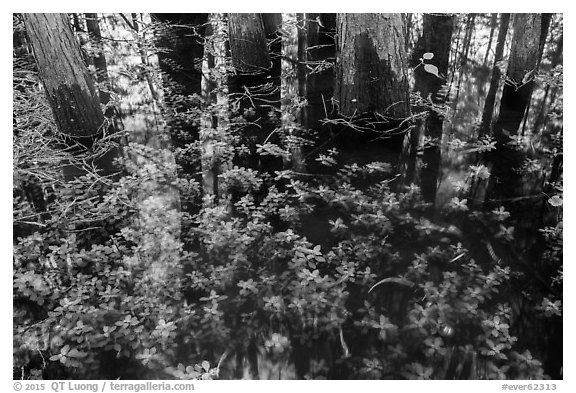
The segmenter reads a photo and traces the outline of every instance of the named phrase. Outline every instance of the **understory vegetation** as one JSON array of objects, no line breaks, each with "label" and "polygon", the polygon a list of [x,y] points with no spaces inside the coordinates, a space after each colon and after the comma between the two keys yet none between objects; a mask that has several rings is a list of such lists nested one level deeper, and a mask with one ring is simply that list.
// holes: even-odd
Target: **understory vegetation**
[{"label": "understory vegetation", "polygon": [[[202,186],[202,144],[197,131],[206,112],[217,118],[222,104],[206,102],[199,94],[187,94],[166,72],[162,72],[165,99],[163,112],[175,146],[175,177],[162,161],[138,165],[130,158],[135,154],[155,154],[148,146],[125,142],[125,132],[120,130],[95,142],[89,149],[74,144],[57,130],[31,54],[14,55],[13,201],[14,227],[14,377],[26,379],[156,379],[281,378],[337,379],[545,379],[542,347],[532,346],[524,323],[541,326],[562,315],[562,178],[547,186],[535,205],[555,216],[544,221],[533,241],[540,246],[527,267],[526,256],[515,252],[520,241],[514,214],[504,202],[473,204],[472,191],[491,176],[479,156],[497,149],[491,136],[453,141],[454,147],[479,157],[454,186],[455,196],[440,210],[423,197],[421,187],[404,179],[395,164],[376,159],[353,161],[314,130],[301,126],[298,115],[308,103],[297,99],[288,105],[261,106],[251,93],[230,95],[228,129],[214,138],[220,167],[219,186],[227,191],[220,196],[206,195]],[[178,209],[168,211],[162,200],[142,197],[149,186],[178,189]],[[115,174],[102,176],[93,164],[112,148],[122,147]],[[562,142],[542,143],[543,162],[552,162]],[[297,170],[289,165],[294,148],[301,149],[306,171]],[[339,128],[344,120],[326,112],[325,127]],[[83,168],[83,175],[66,179],[64,168],[71,165]],[[525,152],[534,147],[518,138],[507,147]],[[245,130],[268,130],[264,140]],[[171,237],[167,235],[166,222],[178,223]],[[419,113],[405,123],[415,125],[424,116]],[[443,105],[436,110],[443,115],[450,109]],[[108,108],[116,105],[113,91]],[[413,105],[423,98],[413,94]],[[121,121],[117,115],[106,121]],[[15,21],[15,32],[23,27]]]}]

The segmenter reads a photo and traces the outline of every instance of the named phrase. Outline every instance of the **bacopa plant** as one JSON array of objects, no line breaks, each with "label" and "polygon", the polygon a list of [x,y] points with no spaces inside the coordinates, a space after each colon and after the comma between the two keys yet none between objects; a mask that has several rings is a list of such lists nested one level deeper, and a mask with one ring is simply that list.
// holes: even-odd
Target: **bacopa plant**
[{"label": "bacopa plant", "polygon": [[[141,187],[139,176],[154,177],[151,167],[145,174],[127,166],[128,174],[118,183],[99,186],[97,194],[89,192],[94,183],[86,176],[57,191],[54,204],[71,206],[38,231],[19,237],[15,246],[14,283],[17,335],[15,339],[16,366],[27,379],[42,369],[47,377],[66,376],[93,378],[107,372],[106,364],[124,364],[124,376],[192,379],[230,377],[239,373],[236,369],[225,375],[226,363],[235,358],[235,368],[250,367],[252,350],[263,364],[298,358],[297,350],[311,351],[308,365],[299,365],[296,376],[308,378],[342,377],[355,378],[469,378],[542,377],[541,364],[528,353],[515,352],[515,337],[510,334],[510,309],[500,291],[513,273],[504,262],[477,263],[454,229],[451,233],[425,216],[426,207],[416,186],[395,192],[390,165],[379,163],[341,165],[320,155],[318,160],[336,170],[334,176],[305,179],[290,171],[279,171],[276,176],[235,165],[221,176],[235,193],[233,204],[208,203],[195,214],[182,214],[183,232],[177,262],[170,270],[167,286],[146,276],[146,265],[152,263],[149,250],[167,246],[142,239],[131,195]],[[196,203],[199,194],[190,190],[191,181],[180,182],[182,203]],[[449,203],[448,215],[467,209],[466,200],[456,197]],[[497,225],[506,217],[506,211],[498,209],[485,215]],[[554,314],[555,302],[542,303],[543,313]],[[94,221],[80,222],[87,210]],[[326,341],[331,350],[314,350]],[[98,229],[89,228],[98,219]]]},{"label": "bacopa plant", "polygon": [[[173,137],[183,142],[176,150],[175,180],[157,165],[139,166],[127,159],[118,161],[119,181],[111,181],[91,172],[66,182],[59,173],[60,157],[52,134],[33,127],[19,129],[14,141],[15,151],[24,152],[42,142],[39,157],[54,180],[48,181],[21,160],[15,161],[14,204],[14,375],[19,378],[119,378],[209,379],[263,376],[309,378],[447,379],[545,378],[540,361],[519,345],[512,328],[513,313],[508,294],[509,281],[517,274],[505,258],[500,258],[486,239],[473,243],[463,234],[480,224],[495,231],[495,241],[503,245],[514,240],[515,230],[503,205],[486,212],[476,212],[467,197],[471,184],[490,178],[490,169],[481,164],[471,167],[465,179],[453,183],[456,194],[439,214],[433,217],[417,185],[402,186],[389,163],[378,161],[363,164],[339,162],[338,150],[319,147],[306,156],[304,163],[319,166],[317,177],[289,169],[286,158],[296,142],[302,148],[314,145],[314,136],[287,143],[286,135],[260,143],[242,134],[246,124],[256,121],[253,109],[234,104],[222,160],[228,163],[217,178],[225,196],[201,195],[202,145],[185,128],[199,126],[203,99],[175,92],[166,102],[176,108],[171,115]],[[552,285],[561,288],[562,226],[542,229],[547,248],[543,258],[555,267]],[[161,201],[144,198],[148,187],[172,187],[177,190],[179,211],[169,215]],[[540,298],[538,310],[541,319],[560,315],[562,304],[558,295]],[[43,207],[35,206],[27,187],[33,180],[41,184],[46,195]],[[271,157],[279,159],[284,168],[273,172],[258,163]],[[434,57],[427,52],[419,62],[426,71],[439,77],[436,67],[426,62]],[[128,145],[125,154],[155,154],[146,146]],[[495,147],[487,137],[470,148],[483,153]],[[283,115],[272,108],[268,121],[276,125]],[[174,236],[167,236],[167,222],[178,223]],[[294,101],[286,113],[295,112],[303,103]],[[47,112],[41,125],[52,126]],[[462,226],[445,225],[451,217]],[[144,213],[158,219],[141,220]],[[28,106],[32,104],[23,98],[19,105]]]}]

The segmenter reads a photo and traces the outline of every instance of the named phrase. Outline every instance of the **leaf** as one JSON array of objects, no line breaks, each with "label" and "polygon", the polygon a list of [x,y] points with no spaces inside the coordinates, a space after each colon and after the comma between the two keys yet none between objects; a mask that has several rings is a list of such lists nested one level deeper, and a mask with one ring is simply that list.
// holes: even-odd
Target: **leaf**
[{"label": "leaf", "polygon": [[74,348],[66,355],[69,357],[79,358],[86,357],[87,355],[87,353],[83,352],[80,351],[75,348]]},{"label": "leaf", "polygon": [[414,285],[414,283],[408,280],[402,278],[394,277],[390,277],[381,280],[375,284],[369,289],[368,293],[369,293],[375,288],[380,285],[384,283],[388,283],[390,282],[395,283],[409,287],[415,286]]},{"label": "leaf", "polygon": [[554,207],[558,207],[563,205],[563,199],[558,195],[553,195],[548,201],[549,204]]},{"label": "leaf", "polygon": [[206,361],[203,361],[201,365],[202,365],[202,367],[205,371],[209,371],[210,367],[210,363],[209,362],[205,360]]},{"label": "leaf", "polygon": [[531,80],[535,78],[533,78],[535,74],[535,70],[530,70],[532,71],[527,72],[524,76],[522,80],[522,84],[525,84],[531,81]]},{"label": "leaf", "polygon": [[62,355],[66,355],[70,351],[70,347],[69,345],[65,345],[65,346],[61,348],[60,353]]},{"label": "leaf", "polygon": [[422,57],[423,57],[423,59],[427,60],[431,60],[434,56],[434,54],[429,52],[425,53],[424,53]]},{"label": "leaf", "polygon": [[429,73],[434,75],[439,78],[440,78],[439,74],[438,73],[438,69],[436,66],[429,64],[425,64],[424,66],[424,70]]}]

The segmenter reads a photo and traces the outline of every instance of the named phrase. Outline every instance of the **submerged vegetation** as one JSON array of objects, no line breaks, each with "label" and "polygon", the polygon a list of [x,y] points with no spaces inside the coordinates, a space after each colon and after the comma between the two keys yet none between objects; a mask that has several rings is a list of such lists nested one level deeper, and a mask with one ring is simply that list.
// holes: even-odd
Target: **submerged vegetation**
[{"label": "submerged vegetation", "polygon": [[[14,99],[13,175],[14,251],[14,377],[26,379],[232,379],[562,379],[562,15],[541,15],[538,65],[520,81],[509,79],[506,61],[482,50],[488,39],[501,47],[525,38],[495,31],[510,14],[426,15],[410,14],[382,18],[403,27],[393,43],[412,53],[412,59],[399,58],[393,67],[379,62],[378,80],[397,67],[407,74],[389,81],[391,90],[370,101],[364,82],[345,92],[348,68],[359,67],[354,82],[369,77],[371,68],[342,63],[342,25],[364,21],[333,14],[254,14],[251,41],[270,57],[256,68],[262,57],[242,56],[242,26],[251,26],[240,14],[146,15],[73,14],[68,17],[98,98],[103,121],[89,138],[65,132],[46,91],[46,73],[33,44],[30,15],[14,15],[13,95]],[[507,97],[503,104],[487,100],[492,72],[501,72],[496,84]],[[513,94],[529,85],[531,89],[518,121]],[[484,130],[485,105],[500,105],[498,116]],[[360,34],[354,41],[358,51],[381,41]],[[451,35],[442,38],[434,26],[449,26]],[[371,67],[377,54],[362,51]],[[522,17],[512,16],[517,32],[523,22]],[[409,103],[395,101],[409,91]],[[509,118],[521,125],[511,130]],[[346,113],[338,112],[346,99]]]}]

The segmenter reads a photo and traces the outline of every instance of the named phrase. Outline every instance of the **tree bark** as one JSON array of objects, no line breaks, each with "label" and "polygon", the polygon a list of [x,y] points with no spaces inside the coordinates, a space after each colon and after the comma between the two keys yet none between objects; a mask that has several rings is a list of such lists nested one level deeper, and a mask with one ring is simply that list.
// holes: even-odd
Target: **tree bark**
[{"label": "tree bark", "polygon": [[491,133],[491,125],[497,91],[499,86],[501,75],[499,64],[503,59],[504,48],[510,19],[510,13],[504,13],[500,15],[500,24],[495,53],[494,63],[492,71],[492,75],[489,90],[485,101],[479,134],[479,136],[487,135]]},{"label": "tree bark", "polygon": [[467,70],[466,65],[468,61],[469,50],[475,28],[475,20],[476,14],[473,13],[468,15],[466,24],[466,28],[459,64],[458,81],[456,89],[456,95],[453,101],[452,109],[453,107],[454,117],[458,111],[459,95],[460,97],[461,85],[465,74]]},{"label": "tree bark", "polygon": [[492,13],[491,18],[491,28],[489,36],[489,41],[487,45],[484,61],[484,64],[487,64],[488,59],[490,51],[492,44],[494,33],[497,26],[498,13]]},{"label": "tree bark", "polygon": [[[102,41],[101,30],[100,30],[98,14],[94,13],[86,13],[85,16],[87,29],[91,39],[97,47],[96,53],[93,60],[96,71],[96,81],[100,84],[99,93],[100,101],[103,105],[107,105],[110,100],[110,95],[105,85],[108,80],[108,76],[107,65],[102,45]],[[106,114],[107,116],[111,116],[112,112]]]},{"label": "tree bark", "polygon": [[216,199],[225,196],[226,190],[223,184],[218,181],[218,176],[231,167],[231,156],[226,150],[230,147],[229,120],[229,105],[228,101],[226,31],[224,14],[210,14],[209,19],[210,26],[208,30],[202,67],[202,80],[201,84],[202,96],[205,102],[204,113],[201,120],[200,138],[202,149],[201,163],[202,167],[202,179],[204,196],[212,196]]},{"label": "tree bark", "polygon": [[542,30],[542,14],[514,14],[514,32],[505,83],[500,104],[500,111],[494,134],[499,138],[517,134],[519,128],[530,100],[534,84],[534,76],[538,67],[539,60]]},{"label": "tree bark", "polygon": [[370,112],[376,112],[381,115],[398,119],[406,118],[410,114],[407,68],[403,22],[400,14],[337,14],[337,48],[335,97],[339,104],[341,114],[345,116]]},{"label": "tree bark", "polygon": [[415,89],[420,92],[423,98],[427,98],[430,94],[432,102],[437,103],[445,101],[445,97],[437,97],[436,94],[446,81],[444,78],[440,78],[424,70],[423,66],[418,66],[424,53],[431,53],[434,55],[432,59],[425,62],[436,66],[440,75],[445,76],[448,72],[450,50],[452,39],[452,35],[455,22],[455,16],[450,14],[424,14],[423,19],[423,32],[417,43],[412,56],[411,63],[411,67],[418,67],[414,70],[415,84]]},{"label": "tree bark", "polygon": [[[550,86],[548,83],[545,88],[545,92],[540,110],[534,124],[533,133],[537,133],[542,125],[544,124],[545,117],[548,108],[549,108],[553,105],[556,95],[558,87],[554,85],[550,94]],[[563,34],[560,34],[557,40],[556,40],[554,52],[552,53],[551,60],[551,69],[553,70],[557,66],[562,63],[563,45]],[[547,99],[549,95],[550,95],[549,103],[547,106]]]},{"label": "tree bark", "polygon": [[405,48],[408,53],[410,51],[411,41],[410,39],[413,26],[413,20],[411,12],[406,14],[404,14],[405,26],[404,32],[405,42]]},{"label": "tree bark", "polygon": [[[419,92],[424,99],[428,99],[434,104],[442,104],[447,100],[445,95],[438,96],[439,91],[446,82],[445,77],[448,71],[452,35],[455,23],[455,16],[451,14],[423,14],[423,32],[416,45],[412,58],[412,66],[416,67],[414,71],[415,83],[415,90]],[[417,127],[407,136],[410,140],[410,152],[412,156],[423,151],[423,160],[426,165],[420,165],[422,174],[422,182],[421,186],[424,199],[429,202],[434,202],[436,192],[440,161],[440,151],[439,142],[442,136],[443,118],[432,110],[428,110],[428,115],[425,121],[424,127]],[[436,66],[440,75],[444,77],[440,78],[426,71],[423,66],[419,65],[424,53],[433,53],[433,58],[424,62]],[[437,142],[428,147],[424,150],[423,146],[424,133]],[[415,164],[407,166],[417,168],[420,166]],[[421,111],[427,108],[420,108]],[[417,175],[412,178],[417,179]]]},{"label": "tree bark", "polygon": [[42,81],[59,130],[66,135],[73,137],[91,137],[97,135],[101,130],[104,120],[97,93],[89,72],[83,60],[80,46],[75,38],[67,14],[60,14],[48,13],[44,14],[23,14],[26,28],[38,67],[40,77]]},{"label": "tree bark", "polygon": [[[540,38],[539,49],[537,57],[537,64],[535,70],[539,69],[545,45],[552,14],[546,13],[548,14],[542,14],[541,25],[541,31]],[[521,136],[525,134],[526,125],[530,114],[530,109],[532,96],[530,96],[527,105],[523,120]]]},{"label": "tree bark", "polygon": [[474,31],[476,14],[473,13],[468,15],[468,18],[466,24],[466,32],[463,44],[462,55],[460,61],[460,67],[462,67],[466,64],[468,60],[468,56],[471,42],[472,42],[472,36]]},{"label": "tree bark", "polygon": [[281,26],[282,22],[282,18],[280,13],[266,13],[261,15],[264,27],[265,33],[267,36],[278,32]]},{"label": "tree bark", "polygon": [[263,20],[261,14],[235,14],[233,13],[228,15],[228,22],[230,49],[232,58],[232,63],[236,70],[242,73],[255,74],[266,72],[271,67]]},{"label": "tree bark", "polygon": [[281,50],[282,54],[281,71],[281,111],[282,133],[285,145],[290,154],[290,160],[285,162],[285,166],[289,166],[296,171],[303,171],[304,169],[301,147],[298,141],[298,137],[302,113],[300,103],[300,97],[302,93],[305,95],[305,91],[301,92],[302,84],[305,89],[305,82],[300,84],[299,75],[300,68],[299,64],[301,60],[300,57],[306,52],[299,46],[299,32],[302,28],[298,26],[303,20],[294,13],[282,13],[282,45]]}]

